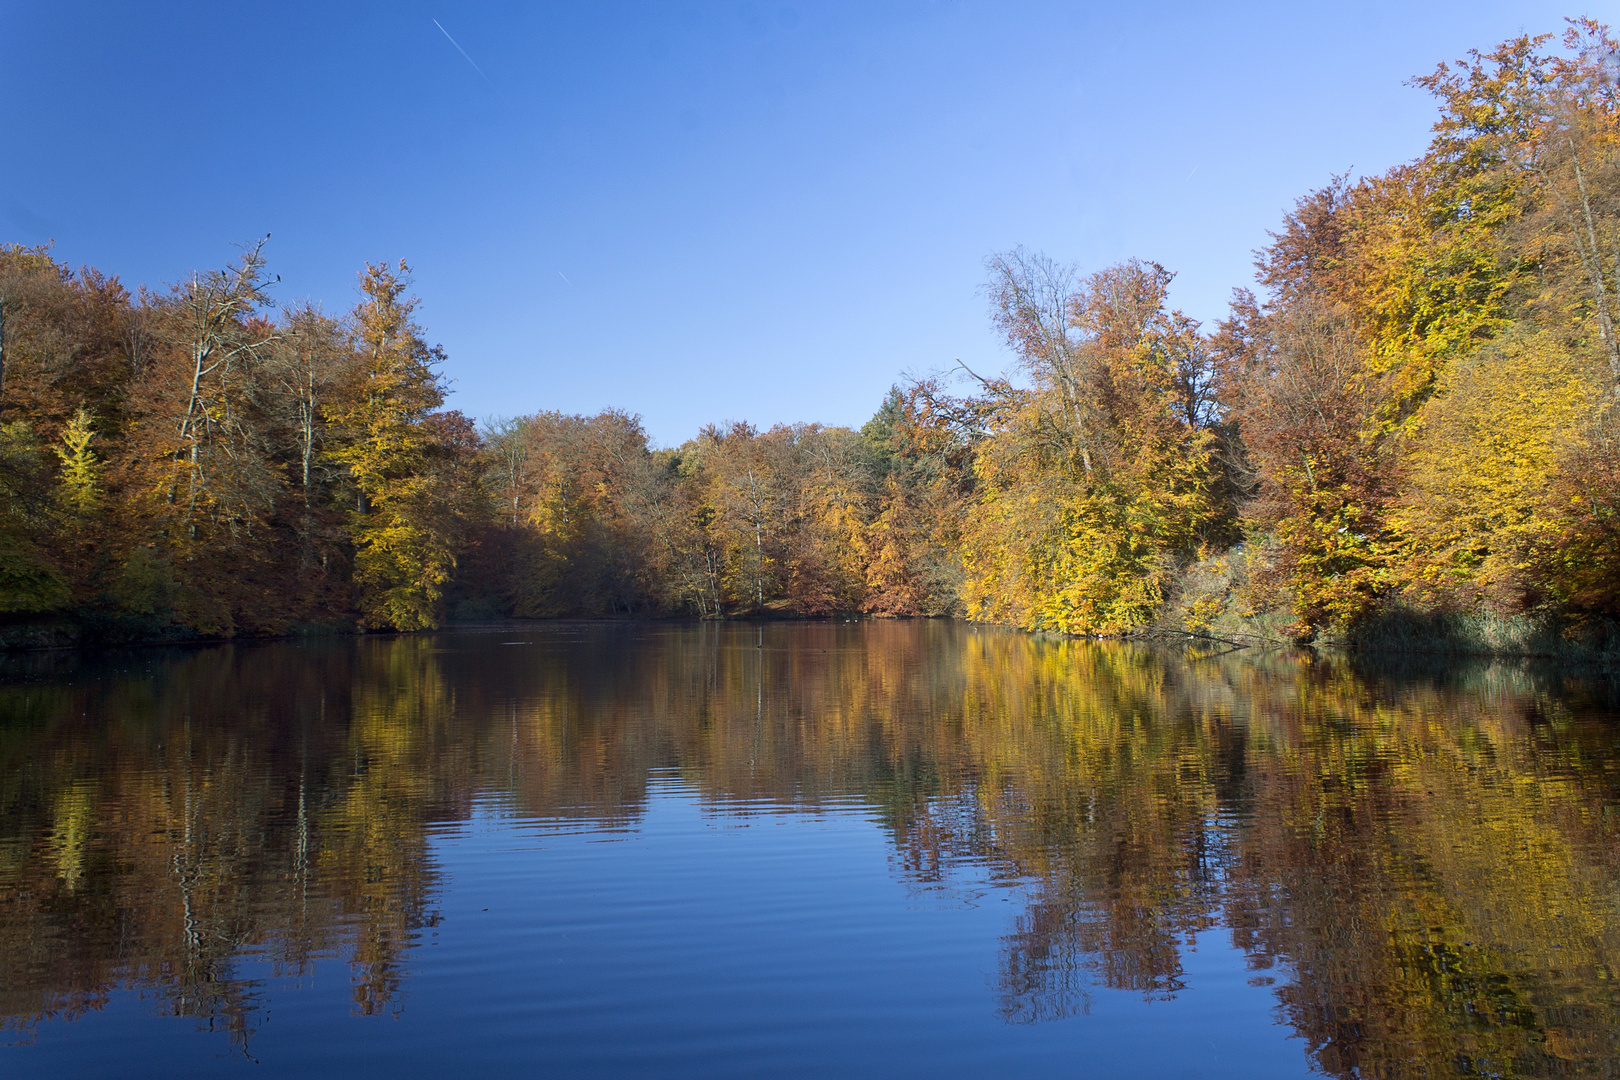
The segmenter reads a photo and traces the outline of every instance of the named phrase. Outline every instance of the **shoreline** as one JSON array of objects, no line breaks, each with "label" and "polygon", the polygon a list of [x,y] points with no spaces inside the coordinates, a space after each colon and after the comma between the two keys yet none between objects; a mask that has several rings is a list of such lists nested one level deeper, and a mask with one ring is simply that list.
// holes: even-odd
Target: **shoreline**
[{"label": "shoreline", "polygon": [[1219,647],[1218,654],[1291,650],[1330,656],[1422,658],[1447,661],[1528,661],[1610,673],[1620,672],[1620,639],[1614,627],[1601,627],[1600,645],[1568,639],[1550,641],[1544,634],[1540,647],[1492,647],[1440,633],[1430,644],[1417,643],[1409,629],[1398,635],[1369,633],[1356,637],[1303,642],[1279,636],[1238,632],[1212,633],[1162,627],[1115,635],[1070,634],[948,616],[894,616],[849,612],[810,615],[766,611],[710,619],[686,615],[566,616],[534,619],[512,618],[454,620],[423,630],[370,630],[351,625],[300,627],[281,634],[213,636],[185,632],[173,626],[142,633],[136,627],[58,620],[0,625],[0,657],[50,653],[298,642],[340,638],[394,638],[449,633],[489,632],[575,625],[684,623],[723,624],[880,622],[885,621],[949,621],[977,627],[1063,640]]}]

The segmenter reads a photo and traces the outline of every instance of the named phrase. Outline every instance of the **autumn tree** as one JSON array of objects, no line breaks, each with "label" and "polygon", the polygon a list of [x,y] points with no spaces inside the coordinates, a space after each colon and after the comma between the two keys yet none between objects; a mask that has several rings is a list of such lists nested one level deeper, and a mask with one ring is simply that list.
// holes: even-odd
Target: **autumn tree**
[{"label": "autumn tree", "polygon": [[1155,617],[1180,564],[1227,531],[1226,513],[1210,494],[1215,478],[1210,410],[1203,400],[1210,378],[1195,324],[1164,306],[1171,275],[1158,265],[1132,261],[1085,277],[1044,257],[1017,250],[990,260],[992,318],[1017,356],[1029,386],[1017,387],[1003,380],[980,380],[993,405],[994,420],[974,460],[981,492],[968,518],[964,539],[967,609],[977,617],[1069,632],[1117,633],[1145,627]]},{"label": "autumn tree", "polygon": [[322,415],[342,432],[340,443],[330,455],[345,467],[356,494],[350,529],[355,550],[354,571],[362,620],[366,626],[410,630],[435,626],[441,618],[440,598],[455,566],[454,541],[455,522],[445,503],[446,492],[430,465],[446,451],[427,417],[444,402],[443,385],[434,367],[444,359],[441,350],[427,346],[413,317],[416,299],[407,297],[409,268],[403,260],[395,267],[370,263],[359,279],[365,297],[351,316],[359,360],[350,382]]},{"label": "autumn tree", "polygon": [[713,514],[710,526],[721,538],[727,553],[726,591],[731,599],[758,610],[778,594],[786,569],[785,539],[793,507],[794,468],[791,433],[778,428],[762,434],[750,424],[739,422],[722,426],[710,425],[700,433],[693,451],[698,463],[705,502]]},{"label": "autumn tree", "polygon": [[1392,564],[1398,539],[1388,520],[1396,485],[1396,460],[1386,443],[1368,437],[1380,404],[1379,385],[1369,369],[1365,345],[1347,314],[1314,297],[1304,298],[1247,329],[1252,350],[1242,373],[1234,377],[1238,393],[1233,404],[1247,450],[1253,454],[1262,486],[1249,508],[1252,522],[1268,531],[1275,546],[1275,571],[1292,595],[1298,633],[1309,637],[1322,628],[1351,626],[1372,612],[1396,584]]},{"label": "autumn tree", "polygon": [[349,328],[310,303],[286,312],[282,337],[269,355],[269,398],[276,415],[278,448],[289,460],[290,487],[296,492],[299,570],[307,576],[325,567],[337,549],[340,532],[332,512],[338,485],[347,473],[333,457],[336,433],[327,412],[337,407],[342,389],[354,383],[360,356]]},{"label": "autumn tree", "polygon": [[972,465],[975,448],[984,435],[984,402],[953,397],[937,377],[893,387],[872,419],[861,430],[861,437],[871,446],[882,478],[867,530],[866,595],[862,609],[877,615],[956,615],[961,613],[962,565],[962,527],[976,487]]},{"label": "autumn tree", "polygon": [[648,500],[658,501],[646,437],[638,417],[612,409],[593,417],[544,412],[491,425],[486,431],[486,483],[506,527],[496,541],[507,553],[506,607],[516,615],[614,614],[646,609],[659,589],[650,569],[656,542],[650,532]]}]

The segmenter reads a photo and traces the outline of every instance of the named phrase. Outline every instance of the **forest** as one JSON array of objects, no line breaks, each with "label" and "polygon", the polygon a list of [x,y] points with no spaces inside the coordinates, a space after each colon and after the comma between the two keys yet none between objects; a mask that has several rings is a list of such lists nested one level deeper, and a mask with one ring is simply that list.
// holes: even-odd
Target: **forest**
[{"label": "forest", "polygon": [[452,621],[575,616],[952,616],[1062,634],[1119,636],[1172,632],[1246,640],[1451,643],[1489,649],[1615,646],[1620,580],[1620,46],[1605,25],[1576,19],[1562,36],[1522,36],[1414,80],[1438,105],[1432,140],[1422,157],[1376,176],[1334,178],[1299,199],[1257,255],[1254,288],[1235,291],[1228,316],[1209,328],[1168,305],[1171,270],[1136,258],[1090,273],[1022,248],[986,260],[989,314],[1017,361],[1007,376],[957,372],[899,383],[861,427],[711,425],[677,448],[654,448],[635,415],[544,413],[479,423],[445,406],[444,353],[424,338],[404,261],[366,266],[358,306],[344,314],[278,303],[263,241],[225,266],[155,290],[59,262],[48,247],[0,245],[0,644],[214,638],[347,630],[420,630]]}]

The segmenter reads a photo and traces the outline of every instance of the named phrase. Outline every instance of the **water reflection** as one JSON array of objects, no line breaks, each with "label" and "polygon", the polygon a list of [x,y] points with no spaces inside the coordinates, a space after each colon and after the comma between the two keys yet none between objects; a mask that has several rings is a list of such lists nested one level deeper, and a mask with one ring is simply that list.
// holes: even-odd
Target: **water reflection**
[{"label": "water reflection", "polygon": [[891,840],[895,871],[923,888],[948,882],[963,866],[1027,886],[1028,903],[1005,936],[990,1007],[1017,1023],[1069,1017],[1107,989],[1162,999],[1188,990],[1187,952],[1206,930],[1232,937],[1319,1069],[1336,1076],[1612,1074],[1620,1028],[1620,731],[1608,690],[1505,665],[1379,671],[1303,655],[1216,655],[1041,639],[938,622],[745,626],[577,625],[508,632],[130,654],[91,662],[51,655],[14,660],[0,691],[0,1016],[24,1038],[38,1023],[100,1007],[117,987],[139,987],[167,1011],[247,1041],[263,1011],[262,964],[282,975],[337,957],[350,967],[353,1011],[367,1015],[403,1007],[410,952],[440,917],[434,831],[497,799],[507,813],[607,830],[635,824],[655,777],[671,771],[726,813],[760,805],[870,805]]}]

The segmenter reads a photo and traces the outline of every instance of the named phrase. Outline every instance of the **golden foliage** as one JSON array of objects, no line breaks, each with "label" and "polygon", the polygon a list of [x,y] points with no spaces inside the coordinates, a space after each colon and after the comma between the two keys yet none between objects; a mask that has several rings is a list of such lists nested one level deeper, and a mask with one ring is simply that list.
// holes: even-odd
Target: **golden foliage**
[{"label": "golden foliage", "polygon": [[1549,496],[1551,481],[1590,422],[1601,393],[1600,365],[1548,332],[1507,335],[1447,370],[1436,393],[1419,415],[1420,428],[1410,451],[1410,485],[1405,505],[1398,513],[1412,547],[1413,575],[1421,587],[1447,595],[1476,593],[1504,607],[1522,606],[1537,560],[1558,544],[1567,517]]}]

